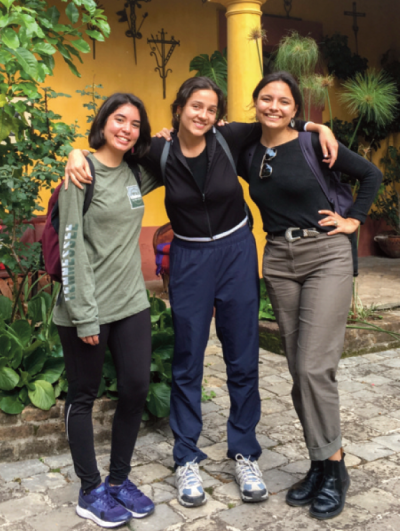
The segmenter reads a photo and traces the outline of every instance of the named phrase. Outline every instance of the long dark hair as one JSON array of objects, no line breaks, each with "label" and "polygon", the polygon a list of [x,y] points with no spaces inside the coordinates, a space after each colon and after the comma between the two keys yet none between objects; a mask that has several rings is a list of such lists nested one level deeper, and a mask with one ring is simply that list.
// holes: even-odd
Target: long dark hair
[{"label": "long dark hair", "polygon": [[182,108],[186,105],[187,101],[194,92],[200,90],[211,90],[215,92],[218,98],[217,121],[226,114],[226,100],[223,92],[214,81],[207,77],[193,77],[185,81],[181,86],[178,92],[175,100],[171,106],[172,114],[172,125],[175,130],[179,130],[179,120],[176,115],[178,107]]},{"label": "long dark hair", "polygon": [[[98,149],[105,144],[103,130],[109,116],[117,110],[121,106],[127,104],[131,104],[138,109],[140,116],[140,135],[134,147],[134,156],[138,158],[142,157],[146,154],[150,147],[151,139],[151,129],[146,111],[143,102],[138,98],[132,94],[128,93],[115,93],[104,101],[97,114],[92,124],[89,135],[89,144],[91,148]],[[131,154],[125,154],[130,158]]]},{"label": "long dark hair", "polygon": [[285,71],[278,71],[267,75],[260,81],[254,90],[252,95],[254,104],[257,101],[259,94],[263,88],[272,82],[279,81],[286,83],[289,87],[292,95],[297,106],[296,117],[300,114],[302,110],[303,104],[302,96],[298,85],[294,77],[289,73]]}]

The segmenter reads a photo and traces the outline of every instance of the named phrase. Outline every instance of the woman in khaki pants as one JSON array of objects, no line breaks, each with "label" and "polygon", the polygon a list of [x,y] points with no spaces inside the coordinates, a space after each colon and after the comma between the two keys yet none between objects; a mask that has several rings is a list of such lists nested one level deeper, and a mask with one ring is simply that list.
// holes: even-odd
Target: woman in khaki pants
[{"label": "woman in khaki pants", "polygon": [[[326,519],[338,515],[343,509],[350,480],[344,463],[340,427],[339,398],[335,376],[342,351],[347,317],[351,300],[353,266],[351,245],[349,237],[365,220],[382,178],[380,171],[366,160],[339,144],[338,158],[331,169],[343,172],[360,181],[361,186],[356,200],[344,218],[334,211],[332,196],[326,195],[305,157],[299,137],[309,133],[299,133],[290,127],[294,117],[300,113],[302,104],[300,91],[293,77],[285,72],[277,72],[264,78],[254,90],[253,97],[258,119],[263,127],[260,142],[242,155],[240,174],[249,182],[250,194],[260,210],[268,240],[263,260],[263,274],[280,330],[293,382],[292,396],[294,405],[302,426],[311,461],[311,469],[303,480],[289,490],[286,500],[288,504],[296,506],[311,504],[310,514],[319,519]],[[329,195],[332,190],[333,173],[323,161],[322,153],[316,137],[309,139],[326,183]]]}]

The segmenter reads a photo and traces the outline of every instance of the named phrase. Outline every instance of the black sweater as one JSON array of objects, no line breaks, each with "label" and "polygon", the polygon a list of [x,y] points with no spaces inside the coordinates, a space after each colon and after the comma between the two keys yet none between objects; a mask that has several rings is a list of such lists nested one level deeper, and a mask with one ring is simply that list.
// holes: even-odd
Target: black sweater
[{"label": "black sweater", "polygon": [[[259,208],[262,217],[264,230],[272,234],[281,232],[290,227],[308,228],[315,227],[322,231],[330,231],[333,227],[322,227],[317,224],[325,215],[318,214],[318,210],[332,210],[333,206],[329,202],[311,169],[304,158],[298,138],[277,147],[277,156],[268,163],[274,169],[270,178],[260,179],[259,171],[265,147],[259,144],[253,158],[249,173],[244,153],[241,154],[239,165],[239,174],[249,183],[250,195]],[[357,219],[363,224],[377,192],[383,176],[377,167],[339,143],[338,157],[332,169],[347,174],[351,177],[360,181],[360,188],[356,200],[347,216]],[[319,142],[318,135],[313,134],[312,143],[325,177],[328,181],[331,173],[326,163],[322,163],[323,157]]]},{"label": "black sweater", "polygon": [[[181,150],[178,137],[174,133],[171,147],[166,166],[165,184],[166,188],[165,203],[167,213],[175,233],[187,237],[212,237],[230,230],[242,222],[245,217],[243,192],[236,173],[233,169],[222,147],[216,139],[215,130],[211,129],[206,135],[206,146],[208,163],[204,189],[200,189]],[[236,163],[242,149],[258,140],[261,135],[261,124],[230,123],[218,129],[226,140]],[[149,154],[139,162],[158,179],[162,185],[162,177],[160,161],[165,139],[153,138]]]}]

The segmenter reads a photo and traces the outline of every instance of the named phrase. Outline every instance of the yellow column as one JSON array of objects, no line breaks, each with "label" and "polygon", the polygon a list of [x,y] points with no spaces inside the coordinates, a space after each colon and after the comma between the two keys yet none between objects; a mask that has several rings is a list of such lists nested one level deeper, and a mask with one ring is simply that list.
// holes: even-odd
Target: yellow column
[{"label": "yellow column", "polygon": [[[253,122],[255,118],[255,112],[253,108],[251,95],[255,87],[261,78],[260,64],[257,45],[262,58],[262,51],[260,41],[249,40],[249,34],[255,29],[260,29],[261,25],[262,6],[267,0],[209,0],[207,1],[223,4],[227,10],[226,15],[228,23],[228,117],[229,121]],[[265,242],[265,234],[262,228],[262,223],[259,210],[249,197],[247,182],[241,181],[244,190],[245,200],[249,205],[253,214],[254,220],[253,234],[256,240],[259,260],[259,272],[262,277],[262,259]]]},{"label": "yellow column", "polygon": [[261,77],[260,62],[257,46],[262,58],[261,41],[248,40],[250,33],[255,29],[260,29],[262,11],[261,7],[267,0],[208,0],[212,2],[223,4],[227,10],[226,15],[228,23],[228,120],[233,121],[244,121],[249,122],[254,120],[251,95]]}]

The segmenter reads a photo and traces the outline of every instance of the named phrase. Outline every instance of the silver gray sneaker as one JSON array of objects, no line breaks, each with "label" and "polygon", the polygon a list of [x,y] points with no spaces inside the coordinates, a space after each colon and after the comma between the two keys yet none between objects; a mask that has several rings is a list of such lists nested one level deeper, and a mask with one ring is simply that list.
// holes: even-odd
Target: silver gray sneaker
[{"label": "silver gray sneaker", "polygon": [[239,485],[241,497],[244,502],[259,502],[268,499],[268,491],[265,483],[263,480],[262,474],[256,461],[250,461],[250,459],[244,457],[240,454],[236,454],[235,460],[236,458],[235,476],[236,481]]},{"label": "silver gray sneaker", "polygon": [[207,500],[205,493],[202,486],[202,478],[201,478],[198,464],[193,461],[192,462],[188,462],[183,466],[178,466],[175,473],[175,480],[178,491],[178,500],[180,504],[186,507],[197,507],[203,505]]}]

